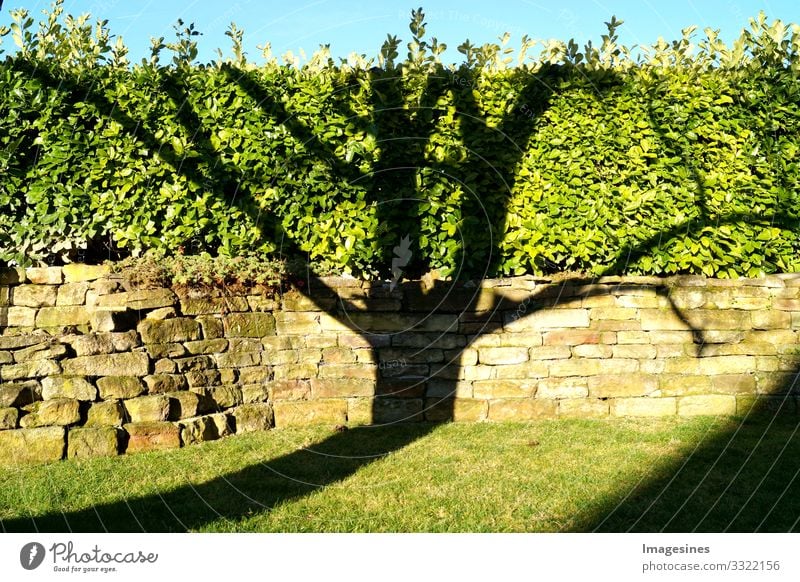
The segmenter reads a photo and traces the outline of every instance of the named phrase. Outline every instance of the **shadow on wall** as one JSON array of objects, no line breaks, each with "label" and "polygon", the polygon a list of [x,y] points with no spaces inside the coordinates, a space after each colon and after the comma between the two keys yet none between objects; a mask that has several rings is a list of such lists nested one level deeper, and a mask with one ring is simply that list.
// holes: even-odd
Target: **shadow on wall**
[{"label": "shadow on wall", "polygon": [[[480,288],[436,285],[428,300],[438,296],[441,310],[450,302],[457,306],[452,328],[442,334],[471,331],[470,343],[453,348],[447,360],[434,361],[432,371],[424,375],[378,372],[372,416],[375,425],[340,432],[309,449],[301,449],[263,465],[255,465],[200,485],[180,487],[167,493],[93,507],[86,510],[4,521],[5,531],[102,531],[106,524],[146,531],[181,531],[197,529],[222,516],[234,521],[346,479],[360,468],[429,434],[437,425],[431,422],[397,424],[409,420],[448,421],[460,418],[457,395],[464,351],[481,337],[503,328],[503,313],[518,313],[520,318],[529,317],[543,307],[565,301],[557,296],[538,296],[535,290],[526,298],[508,298],[496,294],[481,316],[470,319],[459,315],[479,299]],[[351,180],[373,179],[372,202],[378,206],[378,223],[403,222],[412,241],[422,228],[414,224],[423,196],[416,185],[416,173],[424,169],[461,184],[464,172],[483,172],[487,177],[484,187],[507,193],[497,208],[483,208],[478,197],[465,200],[462,215],[480,217],[496,242],[488,247],[473,243],[469,230],[462,233],[456,264],[483,264],[489,270],[498,257],[497,241],[506,231],[508,196],[514,187],[503,176],[514,176],[524,150],[516,145],[535,138],[535,117],[546,111],[552,91],[533,75],[523,92],[509,103],[507,117],[491,128],[468,92],[458,92],[455,104],[462,128],[461,138],[469,159],[456,165],[430,162],[424,154],[440,99],[452,79],[431,75],[419,104],[407,104],[401,82],[391,78],[373,78],[374,94],[390,95],[386,102],[374,102],[377,140],[387,146],[374,175],[365,178],[321,142],[278,101],[260,89],[258,83],[246,74],[230,78],[320,160]],[[734,529],[753,530],[759,518],[768,518],[759,528],[784,530],[796,527],[780,509],[782,500],[796,498],[799,486],[793,478],[789,483],[770,481],[774,462],[800,467],[793,440],[787,442],[785,426],[771,423],[773,411],[760,404],[744,422],[725,425],[687,458],[654,470],[651,478],[625,497],[594,508],[577,521],[587,530]],[[385,290],[378,288],[361,304],[343,299],[325,311],[371,344],[374,362],[381,362],[381,351],[404,333],[424,330],[426,314],[406,330],[359,328],[348,315],[376,306],[385,298]],[[85,89],[86,98],[172,162],[176,172],[181,173],[181,160],[170,144],[163,144],[97,91]],[[202,141],[203,129],[180,90],[173,87],[175,103],[183,103],[178,118]],[[313,300],[316,294],[334,293],[311,271],[302,290]],[[235,183],[238,170],[213,156],[212,148],[203,148],[226,182]],[[657,236],[637,247],[620,251],[619,262],[650,251],[658,242]],[[301,242],[281,238],[284,254],[302,257]],[[398,191],[388,191],[388,182],[381,181],[391,173],[405,176]],[[389,145],[392,140],[410,140],[418,145],[403,149],[404,159]],[[412,273],[423,266],[400,256],[396,268]],[[381,119],[391,127],[407,127],[403,135],[381,133]],[[282,232],[276,218],[254,214],[253,219],[274,220],[264,231]],[[254,201],[237,200],[243,211],[256,213]],[[433,348],[429,345],[417,347],[420,359],[425,362]],[[703,329],[693,329],[696,344],[704,346]],[[758,415],[768,416],[766,428],[750,421]],[[795,409],[790,395],[778,409]],[[794,386],[793,380],[777,392],[790,393]],[[689,330],[688,319],[672,305]],[[31,71],[47,84],[43,71]],[[695,520],[709,509],[708,519]],[[767,511],[768,499],[777,504]],[[418,117],[430,114],[422,125]]]}]

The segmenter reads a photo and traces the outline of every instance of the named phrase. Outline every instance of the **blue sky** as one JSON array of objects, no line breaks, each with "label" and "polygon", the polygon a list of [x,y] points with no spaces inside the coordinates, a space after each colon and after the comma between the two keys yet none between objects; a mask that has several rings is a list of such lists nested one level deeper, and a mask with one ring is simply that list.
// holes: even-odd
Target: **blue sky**
[{"label": "blue sky", "polygon": [[[395,0],[296,0],[292,2],[268,0],[229,0],[225,2],[205,0],[66,0],[66,11],[75,15],[87,12],[108,20],[112,33],[122,36],[131,50],[130,57],[136,61],[147,55],[151,36],[172,38],[174,24],[178,18],[194,23],[203,34],[199,39],[200,61],[208,61],[216,57],[215,48],[228,49],[229,43],[224,34],[229,22],[234,21],[245,31],[245,44],[249,56],[257,61],[261,54],[256,45],[271,42],[274,55],[303,48],[309,56],[320,44],[330,44],[334,57],[343,57],[352,52],[375,56],[387,33],[396,34],[406,43],[410,37],[408,23],[411,10],[422,5],[427,15],[428,33],[449,45],[444,61],[451,62],[462,60],[454,48],[468,37],[475,44],[495,41],[504,31],[512,34],[511,45],[517,47],[523,33],[537,39],[574,39],[581,44],[590,39],[598,43],[612,14],[625,21],[619,35],[625,44],[654,43],[660,35],[668,40],[679,38],[681,29],[692,24],[720,29],[725,40],[733,39],[750,18],[763,9],[770,19],[779,18],[787,22],[800,22],[800,3],[796,0],[672,0],[668,2],[649,0],[564,0],[556,4],[541,0],[498,0],[494,1],[458,0]],[[36,17],[50,1],[5,0],[0,25],[9,23],[8,10],[24,6]],[[406,55],[404,43],[400,55]]]}]

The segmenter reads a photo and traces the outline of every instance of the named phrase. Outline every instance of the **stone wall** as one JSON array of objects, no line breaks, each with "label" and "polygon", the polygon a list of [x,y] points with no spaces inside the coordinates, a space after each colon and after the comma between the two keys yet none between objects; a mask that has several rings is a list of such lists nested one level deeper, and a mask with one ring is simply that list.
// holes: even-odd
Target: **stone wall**
[{"label": "stone wall", "polygon": [[699,277],[566,279],[559,282],[529,277],[452,285],[437,281],[414,281],[397,286],[338,278],[310,280],[275,296],[263,288],[235,294],[228,290],[202,294],[161,289],[136,290],[98,266],[73,266],[6,270],[0,277],[0,464],[13,464],[177,447],[245,431],[318,423],[336,425],[434,420],[527,420],[536,418],[724,414],[744,414],[756,404],[793,412],[796,407],[792,389],[800,358],[800,275],[782,275],[758,279],[716,280]]}]

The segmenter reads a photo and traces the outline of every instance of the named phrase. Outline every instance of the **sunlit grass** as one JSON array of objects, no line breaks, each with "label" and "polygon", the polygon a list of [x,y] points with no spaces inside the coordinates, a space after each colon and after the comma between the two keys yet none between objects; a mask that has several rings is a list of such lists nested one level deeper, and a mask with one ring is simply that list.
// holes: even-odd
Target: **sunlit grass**
[{"label": "sunlit grass", "polygon": [[536,532],[610,530],[789,530],[800,511],[795,473],[800,465],[800,444],[794,436],[795,422],[781,419],[765,433],[766,423],[741,423],[732,419],[664,419],[587,421],[565,420],[527,423],[422,425],[353,429],[339,434],[322,428],[290,429],[250,434],[171,451],[4,470],[0,476],[0,518],[6,531],[315,531],[529,531]]}]

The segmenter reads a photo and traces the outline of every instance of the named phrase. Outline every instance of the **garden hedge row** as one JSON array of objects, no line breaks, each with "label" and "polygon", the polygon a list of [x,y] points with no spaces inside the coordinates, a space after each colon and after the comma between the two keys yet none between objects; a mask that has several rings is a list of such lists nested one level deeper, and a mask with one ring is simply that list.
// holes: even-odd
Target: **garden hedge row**
[{"label": "garden hedge row", "polygon": [[[599,48],[551,42],[534,54],[527,37],[512,68],[507,45],[459,46],[466,62],[447,67],[438,60],[444,45],[426,37],[422,12],[413,12],[408,57],[397,61],[398,39],[389,36],[376,63],[362,58],[335,64],[323,48],[302,66],[270,59],[256,67],[241,52],[241,32],[231,27],[235,57],[208,64],[194,64],[196,30],[179,27],[176,42],[154,41],[153,58],[133,65],[102,23],[92,27],[85,18],[63,18],[57,1],[37,32],[25,11],[17,11],[10,36],[18,46],[0,65],[0,260],[21,264],[90,260],[157,249],[167,253],[306,255],[322,269],[385,277],[394,265],[410,272],[436,268],[454,276],[483,276],[580,270],[595,273],[703,273],[722,277],[799,270],[798,192],[800,135],[799,29],[760,18],[729,48],[710,31],[698,47],[685,39],[634,53],[616,44],[615,19]],[[172,63],[159,61],[163,49],[173,52]]]}]

